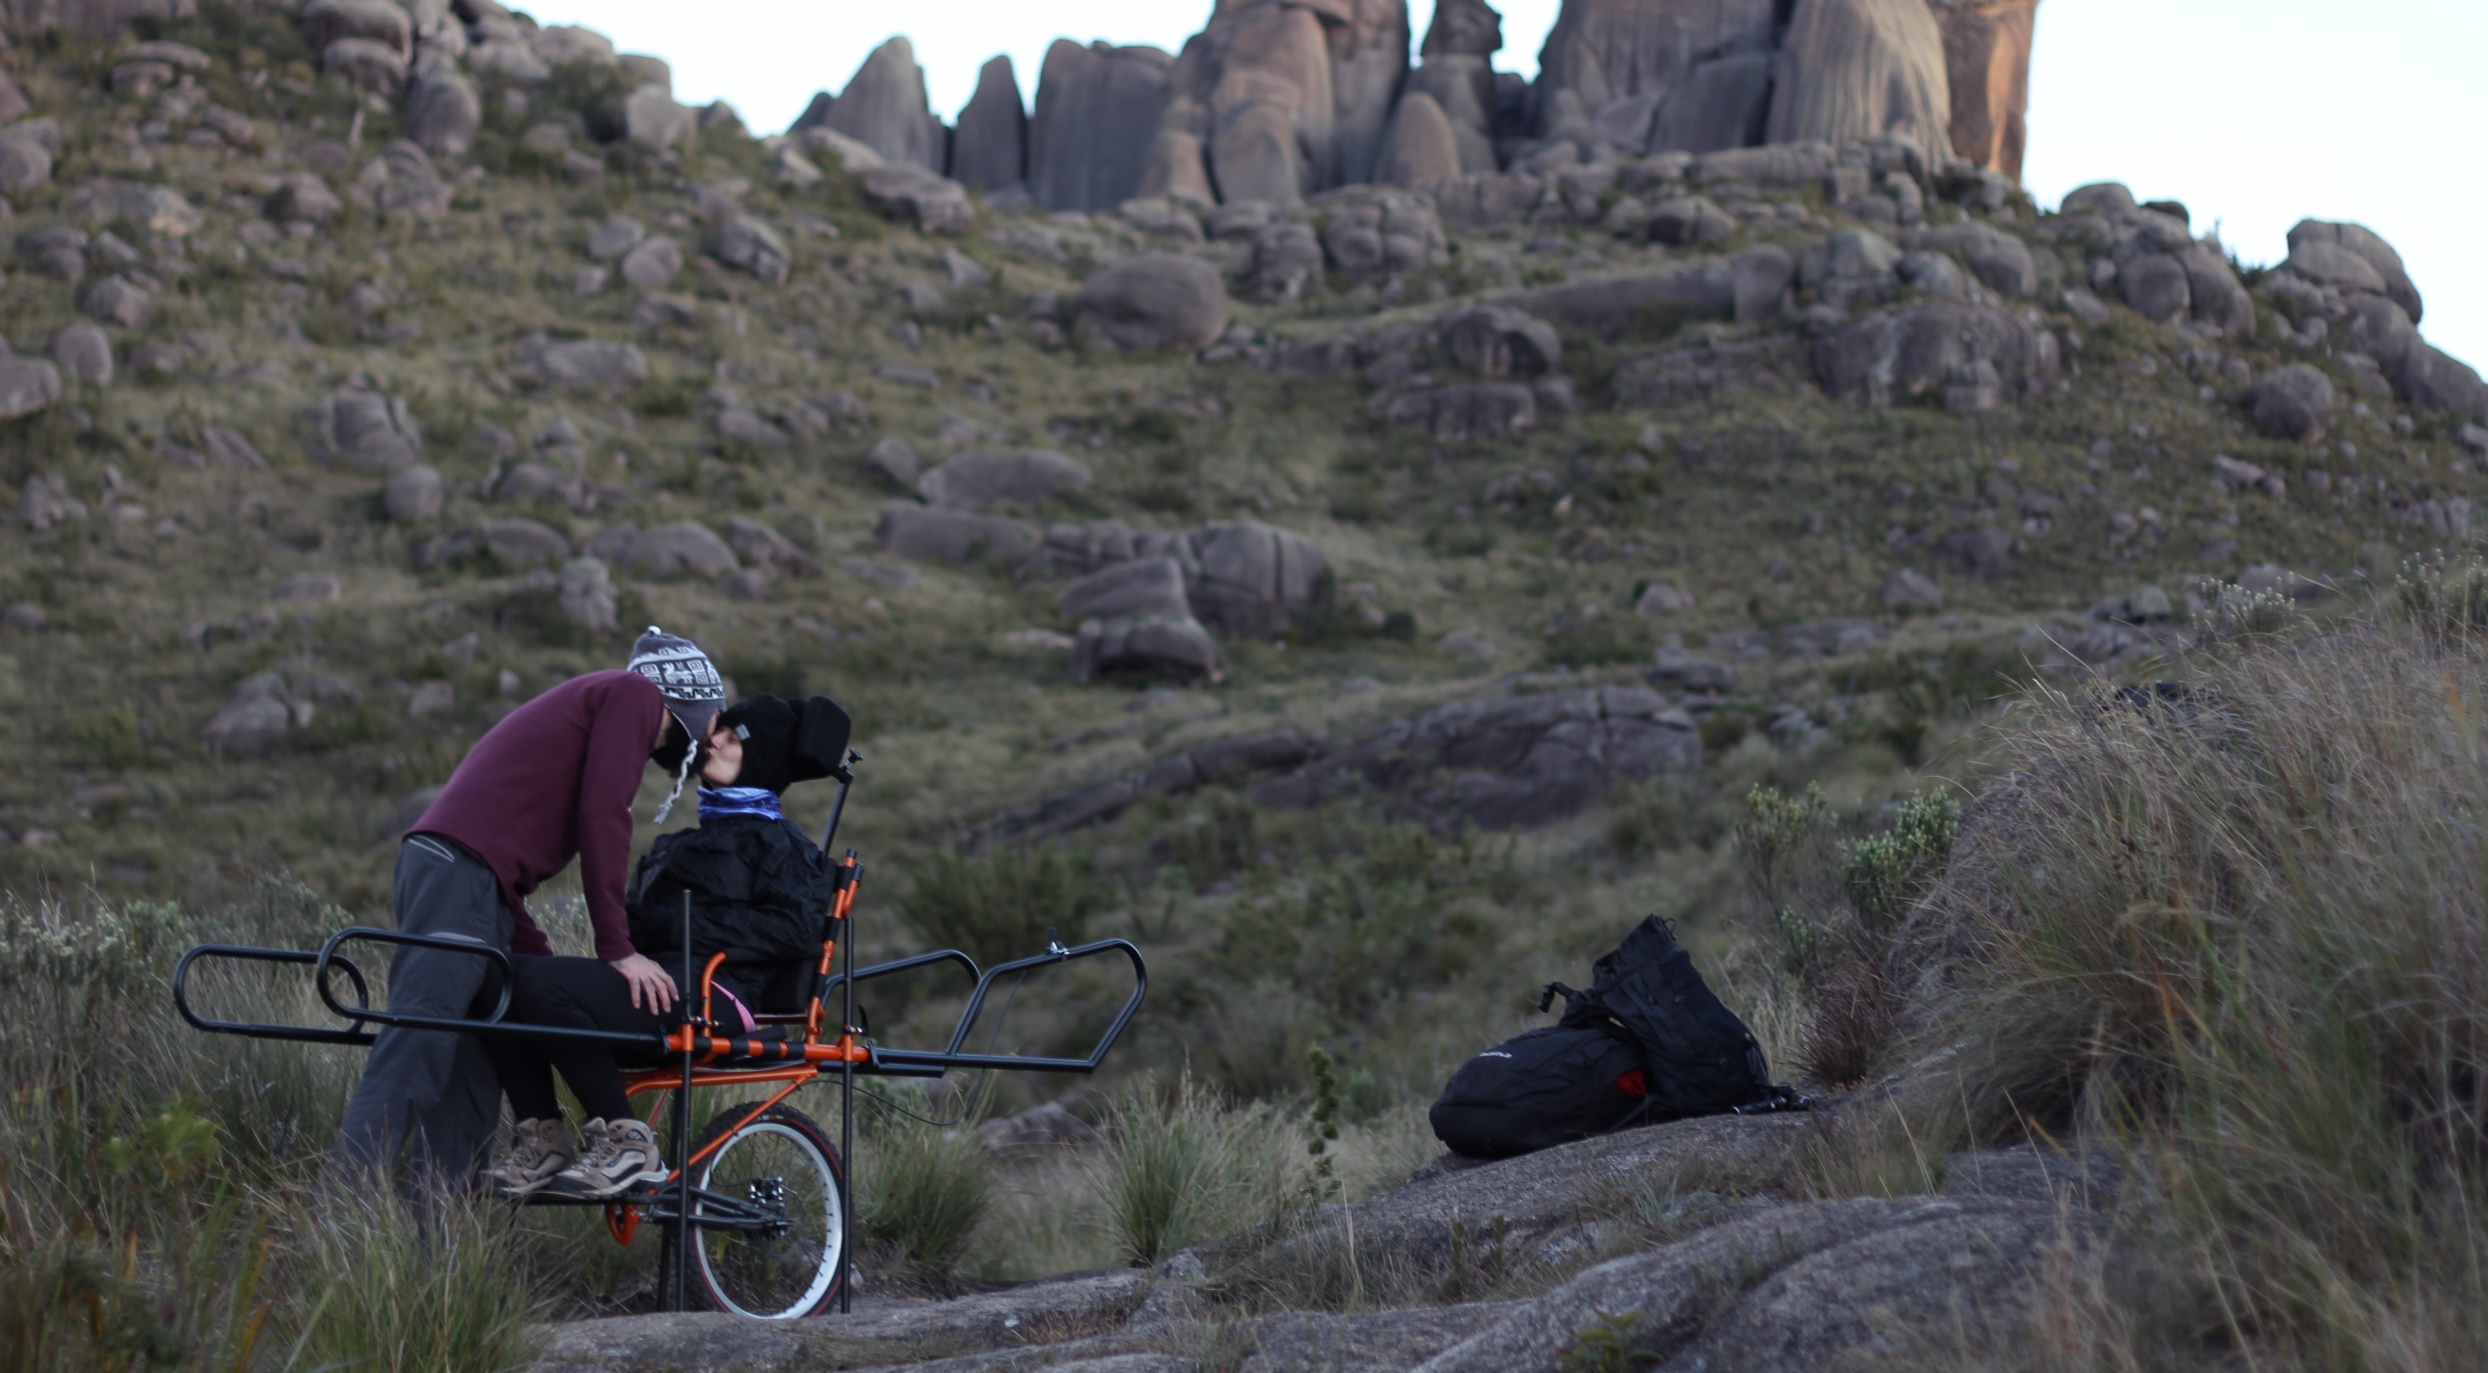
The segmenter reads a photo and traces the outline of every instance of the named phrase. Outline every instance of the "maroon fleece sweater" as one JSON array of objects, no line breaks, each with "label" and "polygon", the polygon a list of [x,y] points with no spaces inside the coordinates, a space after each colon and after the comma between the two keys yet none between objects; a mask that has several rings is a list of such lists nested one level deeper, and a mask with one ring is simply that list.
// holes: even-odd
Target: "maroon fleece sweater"
[{"label": "maroon fleece sweater", "polygon": [[515,923],[514,952],[549,955],[550,944],[524,908],[524,898],[577,857],[598,958],[611,962],[634,954],[623,903],[634,827],[631,810],[665,710],[659,688],[638,674],[616,670],[586,674],[555,687],[512,712],[476,743],[410,833],[437,834],[466,848],[495,873]]}]

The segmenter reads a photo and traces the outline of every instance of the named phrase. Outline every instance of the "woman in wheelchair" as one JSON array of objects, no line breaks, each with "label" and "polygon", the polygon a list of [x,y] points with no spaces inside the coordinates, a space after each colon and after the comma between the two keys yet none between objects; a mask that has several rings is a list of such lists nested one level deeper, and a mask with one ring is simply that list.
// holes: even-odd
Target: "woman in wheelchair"
[{"label": "woman in wheelchair", "polygon": [[[847,717],[825,698],[795,704],[763,695],[720,713],[700,748],[699,828],[664,834],[640,862],[626,895],[632,943],[663,968],[681,966],[684,895],[689,894],[695,964],[722,952],[711,1013],[722,1033],[750,1032],[755,1012],[793,1011],[810,989],[802,984],[819,956],[833,873],[826,855],[779,811],[782,794],[796,781],[827,776],[845,750]],[[515,1201],[539,1191],[582,1199],[608,1198],[668,1176],[653,1131],[632,1110],[622,1070],[657,1066],[667,1056],[583,1042],[501,1035],[485,1039],[515,1121],[508,1155],[486,1175],[497,1192]],[[698,990],[676,988],[671,977],[635,985],[604,960],[570,957],[516,957],[508,1020],[656,1036],[678,1027]],[[576,1141],[563,1119],[552,1081],[557,1069],[587,1115]]]}]

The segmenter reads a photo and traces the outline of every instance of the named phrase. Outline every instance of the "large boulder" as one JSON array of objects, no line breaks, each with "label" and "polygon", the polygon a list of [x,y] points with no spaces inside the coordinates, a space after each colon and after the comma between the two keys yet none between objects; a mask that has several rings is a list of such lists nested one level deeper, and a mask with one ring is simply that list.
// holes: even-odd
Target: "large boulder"
[{"label": "large boulder", "polygon": [[781,236],[763,221],[750,216],[736,216],[719,230],[714,246],[715,255],[719,260],[772,284],[784,284],[791,271],[791,252]]},{"label": "large boulder", "polygon": [[597,536],[588,546],[588,552],[608,561],[633,568],[651,579],[662,580],[688,574],[712,578],[739,571],[740,562],[725,541],[705,526],[692,521],[676,521],[637,531],[625,523]]},{"label": "large boulder", "polygon": [[1499,300],[1563,328],[1576,329],[1612,341],[1627,332],[1660,323],[1710,318],[1725,319],[1734,317],[1739,293],[1735,273],[1728,265],[1713,262],[1687,265],[1621,277],[1595,277],[1509,294]]},{"label": "large boulder", "polygon": [[2042,1279],[2083,1236],[2084,1213],[2064,1210],[2056,1200],[1973,1196],[1874,1198],[1762,1206],[1665,1248],[1600,1264],[1419,1365],[1420,1373],[1559,1373],[1580,1334],[1631,1311],[1631,1342],[1653,1366],[1696,1368],[1716,1373],[1796,1373],[1862,1361],[1907,1364],[1924,1355],[1929,1337],[1976,1346],[2026,1329]]},{"label": "large boulder", "polygon": [[423,70],[415,79],[407,95],[407,134],[434,156],[453,157],[462,155],[470,148],[482,125],[482,102],[470,80],[453,66],[441,65]]},{"label": "large boulder", "polygon": [[919,494],[931,505],[954,509],[979,509],[1006,504],[1032,510],[1048,498],[1087,488],[1093,478],[1087,468],[1057,452],[1039,450],[1001,452],[974,452],[963,454],[926,471],[916,483]]},{"label": "large boulder", "polygon": [[1399,102],[1386,143],[1372,175],[1375,182],[1407,186],[1425,185],[1464,174],[1462,146],[1457,130],[1436,98],[1422,91],[1412,91]]},{"label": "large boulder", "polygon": [[[1722,91],[1716,73],[1696,75],[1727,61],[1761,66],[1761,91],[1767,101],[1775,16],[1772,0],[1571,0],[1563,6],[1541,52],[1537,102],[1539,133],[1549,137],[1591,133],[1594,122],[1568,130],[1559,127],[1558,107],[1579,110],[1584,117],[1620,108],[1634,111],[1643,128],[1654,112],[1665,123],[1666,109],[1689,95],[1688,106],[1717,101]],[[1711,121],[1689,109],[1677,120],[1679,129]],[[1646,144],[1624,149],[1638,156]]]},{"label": "large boulder", "polygon": [[1224,681],[1230,669],[1222,651],[1199,622],[1189,617],[1143,616],[1106,620],[1090,619],[1081,624],[1071,653],[1070,672],[1075,683],[1160,680],[1210,685]]},{"label": "large boulder", "polygon": [[1029,137],[1029,188],[1039,204],[1050,210],[1098,211],[1111,209],[1139,194],[1150,164],[1173,57],[1159,49],[1142,46],[1117,47],[1100,42],[1089,47],[1060,39],[1049,47],[1041,72]]},{"label": "large boulder", "polygon": [[61,376],[56,366],[49,361],[19,356],[0,356],[0,420],[14,419],[40,411],[57,402],[62,396]]},{"label": "large boulder", "polygon": [[348,37],[329,44],[322,53],[322,73],[366,94],[393,101],[405,90],[408,76],[407,60],[398,52],[379,41]]},{"label": "large boulder", "polygon": [[699,112],[676,101],[666,87],[650,84],[635,89],[624,99],[622,109],[622,131],[626,139],[639,146],[654,149],[664,149],[688,142],[698,131]]},{"label": "large boulder", "polygon": [[1455,702],[1411,721],[1394,722],[1288,776],[1261,783],[1251,794],[1262,804],[1284,809],[1311,808],[1339,795],[1368,790],[1393,795],[1390,813],[1451,831],[1470,826],[1496,831],[1544,825],[1582,812],[1619,782],[1699,770],[1703,748],[1691,717],[1648,689],[1611,687]]},{"label": "large boulder", "polygon": [[[1432,101],[1450,128],[1459,159],[1459,174],[1491,174],[1500,171],[1493,144],[1499,95],[1491,57],[1504,45],[1499,14],[1482,0],[1438,0],[1420,51],[1423,65],[1409,74],[1403,100],[1422,94]],[[1378,167],[1375,180],[1386,180]]]},{"label": "large boulder", "polygon": [[1809,251],[1800,265],[1800,282],[1822,303],[1845,311],[1882,303],[1896,292],[1902,253],[1895,245],[1870,229],[1838,231]]},{"label": "large boulder", "polygon": [[2488,417],[2488,387],[2473,369],[2423,341],[2411,319],[2392,301],[2379,295],[2361,293],[2348,296],[2349,315],[2344,333],[2351,346],[2373,358],[2398,395],[2415,406],[2477,417]]},{"label": "large boulder", "polygon": [[1402,276],[1444,263],[1450,251],[1432,198],[1411,191],[1358,185],[1324,193],[1314,198],[1311,207],[1326,220],[1320,239],[1331,267],[1353,280]]},{"label": "large boulder", "polygon": [[1525,312],[1506,306],[1482,305],[1456,314],[1443,325],[1444,342],[1456,361],[1469,370],[1487,377],[1531,377],[1560,372],[1563,347],[1553,327]]},{"label": "large boulder", "polygon": [[383,492],[383,508],[391,520],[410,523],[432,519],[440,514],[446,502],[447,489],[445,480],[438,470],[428,465],[418,464],[404,468],[391,477]]},{"label": "large boulder", "polygon": [[312,0],[299,11],[298,20],[313,51],[323,51],[340,40],[367,40],[393,50],[401,65],[413,56],[413,24],[406,10],[391,0]]},{"label": "large boulder", "polygon": [[1781,49],[1767,133],[1769,143],[1821,140],[1837,146],[1898,133],[1933,155],[1947,143],[1952,105],[1941,32],[1925,0],[1797,0]]},{"label": "large boulder", "polygon": [[34,138],[0,133],[0,193],[22,195],[45,186],[51,181],[54,164],[50,151]]},{"label": "large boulder", "polygon": [[1457,442],[1516,437],[1534,427],[1540,412],[1533,387],[1515,382],[1487,382],[1425,388],[1376,397],[1374,411],[1387,423],[1419,430],[1440,441]]},{"label": "large boulder", "polygon": [[892,501],[874,531],[883,548],[894,555],[918,561],[964,563],[981,556],[1007,561],[1023,557],[1038,546],[1038,534],[1029,525],[1010,519],[922,505],[911,501]]},{"label": "large boulder", "polygon": [[1948,385],[1958,369],[1988,362],[2003,382],[2014,385],[2055,374],[2059,360],[2054,336],[2001,308],[1947,304],[1923,304],[1886,311],[1861,319],[1818,343],[1813,361],[1819,383],[1834,398],[1862,400],[1878,406],[1895,404]]},{"label": "large boulder", "polygon": [[1764,52],[1735,52],[1721,55],[1692,67],[1682,84],[1667,93],[1646,142],[1649,150],[1705,153],[1742,147],[1761,141],[1769,119],[1777,57]]},{"label": "large boulder", "polygon": [[[2389,297],[2415,325],[2424,319],[2422,298],[2395,248],[2362,224],[2303,220],[2288,233],[2289,256],[2283,269],[2347,289],[2371,289]],[[2338,255],[2353,260],[2374,275],[2374,286],[2353,286],[2350,282],[2332,280],[2314,264],[2328,258],[2338,262]]]},{"label": "large boulder", "polygon": [[121,225],[174,239],[185,236],[205,223],[203,214],[176,191],[166,186],[105,179],[82,185],[72,196],[73,206],[92,223]]},{"label": "large boulder", "polygon": [[2029,68],[2038,0],[1927,0],[1941,30],[1950,97],[1949,143],[1955,155],[1975,167],[1995,171],[2019,182],[2027,141],[2026,119]]},{"label": "large boulder", "polygon": [[225,758],[262,755],[281,743],[296,720],[296,711],[287,698],[285,677],[272,672],[255,675],[239,683],[221,708],[201,727],[200,738],[211,751]]},{"label": "large boulder", "polygon": [[2303,363],[2281,368],[2258,382],[2246,395],[2247,409],[2258,429],[2268,436],[2296,441],[2313,442],[2323,438],[2332,420],[2336,390],[2322,371]]},{"label": "large boulder", "polygon": [[51,358],[69,378],[83,385],[106,386],[113,382],[115,370],[113,349],[109,336],[93,325],[70,325],[56,332],[47,350]]},{"label": "large boulder", "polygon": [[1222,633],[1257,636],[1278,633],[1323,594],[1328,562],[1320,548],[1302,535],[1252,522],[1207,525],[1186,534],[1178,545],[1193,614]]},{"label": "large boulder", "polygon": [[2041,287],[2038,265],[2026,243],[2017,236],[1982,221],[1966,221],[1938,228],[1918,230],[1903,236],[1903,245],[1915,249],[1939,249],[1961,254],[1978,280],[2000,296],[2017,299],[2034,296]]},{"label": "large boulder", "polygon": [[633,344],[592,340],[551,341],[538,338],[521,347],[517,370],[534,383],[548,389],[619,389],[645,382],[651,374],[644,354]]},{"label": "large boulder", "polygon": [[307,450],[314,463],[343,466],[368,473],[392,473],[417,461],[423,452],[420,427],[403,399],[368,390],[353,389],[336,392],[313,405],[305,416],[309,431]]},{"label": "large boulder", "polygon": [[886,160],[907,163],[939,174],[946,166],[946,132],[930,110],[924,78],[908,39],[898,35],[872,52],[828,111],[823,126],[870,146]]},{"label": "large boulder", "polygon": [[980,71],[976,92],[961,112],[952,141],[949,177],[976,192],[994,192],[1027,180],[1028,118],[1011,58],[1005,54],[989,60]]},{"label": "large boulder", "polygon": [[964,185],[909,163],[891,163],[857,170],[852,162],[847,165],[852,179],[866,197],[894,219],[913,224],[927,233],[960,233],[973,224],[977,211]]},{"label": "large boulder", "polygon": [[1222,276],[1215,266],[1196,258],[1172,254],[1147,254],[1112,263],[1089,276],[1072,307],[1081,333],[1098,344],[1117,352],[1195,351],[1215,342],[1227,326],[1229,303]]},{"label": "large boulder", "polygon": [[1075,621],[1146,618],[1190,618],[1193,614],[1182,565],[1173,557],[1153,557],[1117,563],[1073,581],[1057,594],[1064,614]]},{"label": "large boulder", "polygon": [[1407,67],[1410,30],[1405,0],[1333,0],[1312,6],[1287,0],[1234,0],[1216,7],[1205,30],[1187,43],[1172,69],[1144,186],[1162,195],[1184,187],[1214,187],[1221,202],[1258,201],[1287,207],[1322,189],[1367,181],[1373,171]]}]

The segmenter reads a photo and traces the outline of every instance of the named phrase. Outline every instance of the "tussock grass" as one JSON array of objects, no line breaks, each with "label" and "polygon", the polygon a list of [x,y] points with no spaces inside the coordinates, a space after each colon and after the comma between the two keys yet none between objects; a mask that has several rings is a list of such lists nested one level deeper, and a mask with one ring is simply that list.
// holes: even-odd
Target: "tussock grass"
[{"label": "tussock grass", "polygon": [[1148,1265],[1185,1248],[1246,1229],[1275,1223],[1305,1198],[1306,1157],[1301,1135],[1268,1104],[1231,1108],[1186,1076],[1160,1097],[1147,1083],[1126,1096],[1112,1113],[1094,1181],[1105,1223],[1130,1262]]},{"label": "tussock grass", "polygon": [[2171,698],[2045,693],[2011,743],[2012,779],[1966,826],[1952,875],[1919,914],[1918,948],[1953,960],[1964,995],[1955,1063],[1923,1073],[1915,1091],[1960,1103],[1920,1113],[1919,1136],[2057,1138],[2076,1130],[2119,1142],[2136,1164],[2138,1233],[2205,1300],[2174,1318],[2121,1319],[2125,1334],[2097,1355],[2108,1365],[2176,1366],[2195,1344],[2189,1321],[2259,1367],[2466,1368],[2488,1357],[2488,1059],[2488,858],[2478,825],[2488,803],[2488,642],[2444,606],[2468,601],[2458,586],[2421,584],[2400,618],[2379,618],[2316,637],[2234,645],[2188,694]]}]

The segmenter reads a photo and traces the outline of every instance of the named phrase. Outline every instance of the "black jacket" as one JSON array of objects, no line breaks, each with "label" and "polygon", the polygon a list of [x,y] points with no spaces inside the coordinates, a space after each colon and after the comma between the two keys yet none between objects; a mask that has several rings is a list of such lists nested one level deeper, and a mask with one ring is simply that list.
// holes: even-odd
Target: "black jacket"
[{"label": "black jacket", "polygon": [[[728,955],[716,980],[756,1011],[792,1012],[807,980],[788,973],[805,964],[817,965],[831,897],[832,863],[793,823],[756,816],[727,816],[662,836],[639,862],[626,896],[631,940],[637,949],[679,976],[684,895],[691,896],[693,977],[714,953]],[[720,1003],[716,1011],[721,1022],[733,1023],[730,1009]]]}]

